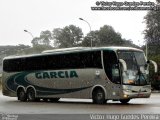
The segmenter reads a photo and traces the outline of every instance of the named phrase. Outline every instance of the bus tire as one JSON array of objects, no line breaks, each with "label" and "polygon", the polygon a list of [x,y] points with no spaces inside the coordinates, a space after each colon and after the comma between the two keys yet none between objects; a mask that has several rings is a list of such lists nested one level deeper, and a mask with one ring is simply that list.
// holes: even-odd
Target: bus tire
[{"label": "bus tire", "polygon": [[23,102],[27,101],[27,96],[23,88],[21,88],[17,90],[17,96],[18,100]]},{"label": "bus tire", "polygon": [[36,101],[36,97],[35,94],[36,96],[35,91],[33,88],[29,88],[27,91],[27,98],[29,102],[33,102]]},{"label": "bus tire", "polygon": [[99,88],[94,90],[92,95],[93,103],[98,104],[104,104],[106,102],[105,98],[105,94],[103,90],[104,89]]},{"label": "bus tire", "polygon": [[130,100],[131,99],[122,99],[119,101],[123,104],[127,104]]},{"label": "bus tire", "polygon": [[50,100],[49,98],[50,102],[58,102],[60,98],[50,98]]}]

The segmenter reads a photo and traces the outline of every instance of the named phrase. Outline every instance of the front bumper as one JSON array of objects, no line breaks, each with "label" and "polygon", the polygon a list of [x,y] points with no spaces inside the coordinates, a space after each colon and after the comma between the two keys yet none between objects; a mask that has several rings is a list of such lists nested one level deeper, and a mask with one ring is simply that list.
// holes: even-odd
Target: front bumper
[{"label": "front bumper", "polygon": [[139,92],[135,93],[131,92],[125,92],[124,90],[123,95],[123,99],[127,99],[136,98],[149,98],[151,94],[151,92]]}]

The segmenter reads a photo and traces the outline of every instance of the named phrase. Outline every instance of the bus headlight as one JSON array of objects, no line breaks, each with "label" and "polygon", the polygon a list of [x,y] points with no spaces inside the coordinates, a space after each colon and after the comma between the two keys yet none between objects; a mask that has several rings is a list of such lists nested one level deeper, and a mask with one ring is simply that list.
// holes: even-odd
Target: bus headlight
[{"label": "bus headlight", "polygon": [[134,80],[128,80],[128,84],[133,84],[134,82]]},{"label": "bus headlight", "polygon": [[128,95],[124,94],[123,96],[124,98],[128,98]]}]

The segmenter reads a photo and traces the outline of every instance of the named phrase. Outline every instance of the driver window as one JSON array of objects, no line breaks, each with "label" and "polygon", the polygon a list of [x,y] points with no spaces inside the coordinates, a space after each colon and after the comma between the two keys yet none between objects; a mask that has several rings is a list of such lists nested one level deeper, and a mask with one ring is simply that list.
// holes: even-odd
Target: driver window
[{"label": "driver window", "polygon": [[120,74],[118,62],[117,57],[114,51],[105,51],[103,52],[104,66],[105,72],[108,77],[111,81],[112,82],[118,84],[120,84],[121,83]]}]

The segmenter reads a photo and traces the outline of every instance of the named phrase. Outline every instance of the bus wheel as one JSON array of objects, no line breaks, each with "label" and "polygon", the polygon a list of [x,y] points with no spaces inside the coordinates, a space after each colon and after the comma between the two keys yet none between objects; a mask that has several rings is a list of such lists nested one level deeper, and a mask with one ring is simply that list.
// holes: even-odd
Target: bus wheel
[{"label": "bus wheel", "polygon": [[29,88],[27,91],[27,97],[28,101],[34,102],[35,100],[36,102],[35,92],[33,88]]},{"label": "bus wheel", "polygon": [[105,94],[103,90],[101,89],[95,89],[93,92],[92,96],[93,102],[93,103],[98,104],[104,104],[106,102],[105,99]]},{"label": "bus wheel", "polygon": [[123,104],[127,104],[130,100],[131,99],[122,99],[119,101]]},{"label": "bus wheel", "polygon": [[27,99],[26,93],[25,93],[24,89],[20,89],[17,91],[17,95],[18,99],[19,100],[23,102],[25,102]]},{"label": "bus wheel", "polygon": [[49,98],[50,102],[58,102],[60,98],[50,98],[50,100]]}]

